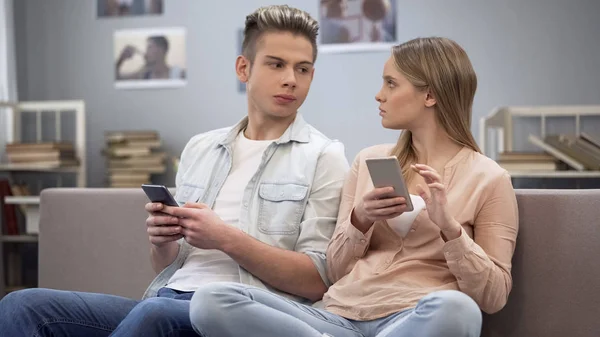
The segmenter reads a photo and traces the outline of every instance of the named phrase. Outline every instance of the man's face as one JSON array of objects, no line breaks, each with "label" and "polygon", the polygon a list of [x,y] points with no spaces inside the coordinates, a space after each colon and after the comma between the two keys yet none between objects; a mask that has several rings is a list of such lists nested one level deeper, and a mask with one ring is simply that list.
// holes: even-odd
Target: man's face
[{"label": "man's face", "polygon": [[270,119],[287,119],[294,116],[306,98],[312,81],[314,72],[313,57],[313,47],[307,38],[287,32],[269,32],[263,34],[256,43],[256,53],[254,62],[250,68],[249,64],[240,71],[240,65],[248,61],[244,58],[238,60],[238,75],[241,81],[247,83],[247,90],[249,101],[249,108]]},{"label": "man's face", "polygon": [[147,43],[145,56],[145,60],[148,65],[152,65],[156,63],[157,61],[162,60],[165,58],[165,51],[159,46],[151,40],[148,40]]}]

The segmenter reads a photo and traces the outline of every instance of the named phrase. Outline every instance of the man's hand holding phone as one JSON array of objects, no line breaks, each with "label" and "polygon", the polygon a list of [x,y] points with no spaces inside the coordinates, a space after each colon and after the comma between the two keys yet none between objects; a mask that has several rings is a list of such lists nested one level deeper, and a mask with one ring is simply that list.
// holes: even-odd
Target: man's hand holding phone
[{"label": "man's hand holding phone", "polygon": [[187,203],[181,207],[165,207],[164,212],[169,214],[174,217],[179,219],[178,223],[181,227],[181,233],[187,242],[193,246],[202,249],[214,249],[226,251],[229,244],[236,240],[237,235],[241,234],[242,232],[227,224],[211,209],[207,205],[200,203]]},{"label": "man's hand holding phone", "polygon": [[236,235],[242,233],[225,223],[217,214],[206,205],[201,203],[186,203],[181,208],[165,186],[145,184],[141,186],[151,202],[146,204],[145,209],[150,214],[146,221],[150,242],[157,247],[167,247],[169,243],[184,238],[190,245],[203,249],[212,249],[225,250],[228,243],[235,239]]},{"label": "man's hand holding phone", "polygon": [[179,223],[180,219],[164,212],[166,208],[173,207],[171,206],[166,206],[161,203],[154,203],[150,202],[145,205],[145,210],[150,214],[146,220],[147,230],[150,242],[159,247],[171,242],[179,240],[183,237],[182,228]]}]

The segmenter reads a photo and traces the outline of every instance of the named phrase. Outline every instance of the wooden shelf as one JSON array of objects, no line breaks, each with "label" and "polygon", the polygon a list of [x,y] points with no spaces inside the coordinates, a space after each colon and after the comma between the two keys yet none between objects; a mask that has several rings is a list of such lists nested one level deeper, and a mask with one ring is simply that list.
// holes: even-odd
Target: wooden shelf
[{"label": "wooden shelf", "polygon": [[40,201],[40,197],[38,196],[9,196],[5,197],[5,204],[26,205],[39,205]]},{"label": "wooden shelf", "polygon": [[0,237],[0,241],[5,242],[25,243],[28,242],[38,242],[38,236],[36,235],[1,235]]},{"label": "wooden shelf", "polygon": [[78,173],[80,170],[79,166],[69,166],[61,167],[51,166],[47,166],[36,164],[35,165],[29,164],[2,163],[4,164],[0,164],[0,171],[25,172],[48,172],[67,173],[71,172],[74,173]]},{"label": "wooden shelf", "polygon": [[[73,100],[51,101],[40,101],[0,102],[0,118],[4,119],[5,113],[7,122],[0,132],[6,135],[5,139],[7,144],[16,143],[73,142],[74,159],[57,161],[15,163],[9,161],[7,155],[0,163],[0,173],[4,173],[12,182],[19,182],[21,173],[28,185],[37,179],[39,190],[46,185],[44,181],[56,178],[56,187],[63,185],[61,175],[69,175],[68,180],[74,178],[75,182],[72,187],[86,187],[87,183],[86,117],[85,101],[81,100]],[[19,205],[25,216],[25,228],[21,235],[0,235],[0,275],[8,276],[3,254],[4,246],[12,250],[11,254],[23,255],[21,248],[30,248],[24,246],[37,245],[39,239],[40,195],[1,197],[6,204]],[[7,286],[5,277],[0,277],[0,298],[6,293],[18,290],[36,287],[23,279],[23,282],[13,282],[11,286]],[[21,265],[22,271],[29,271],[37,273],[37,268],[31,265]],[[45,137],[46,130],[53,129],[53,137]],[[28,137],[23,137],[25,132]],[[29,118],[25,118],[26,113]]]},{"label": "wooden shelf", "polygon": [[546,172],[540,171],[509,171],[511,178],[561,178],[565,179],[572,178],[600,178],[600,171],[550,171]]}]

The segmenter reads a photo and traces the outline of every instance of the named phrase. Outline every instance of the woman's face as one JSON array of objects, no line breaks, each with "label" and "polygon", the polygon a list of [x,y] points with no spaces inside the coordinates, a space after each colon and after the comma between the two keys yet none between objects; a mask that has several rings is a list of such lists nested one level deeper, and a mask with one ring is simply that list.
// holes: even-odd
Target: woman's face
[{"label": "woman's face", "polygon": [[375,98],[380,103],[379,108],[383,127],[390,129],[409,129],[418,125],[418,122],[425,113],[428,98],[427,91],[418,89],[401,73],[397,69],[393,57],[390,57],[384,65],[383,76],[383,84],[381,89],[377,94]]}]

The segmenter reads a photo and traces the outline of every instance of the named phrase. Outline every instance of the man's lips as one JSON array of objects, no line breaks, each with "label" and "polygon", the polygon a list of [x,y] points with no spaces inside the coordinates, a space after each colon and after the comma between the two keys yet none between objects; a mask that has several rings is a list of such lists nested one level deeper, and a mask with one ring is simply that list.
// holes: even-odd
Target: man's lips
[{"label": "man's lips", "polygon": [[292,95],[284,94],[279,94],[281,95],[276,95],[274,96],[277,102],[280,103],[284,104],[294,102],[296,99],[296,97]]}]

